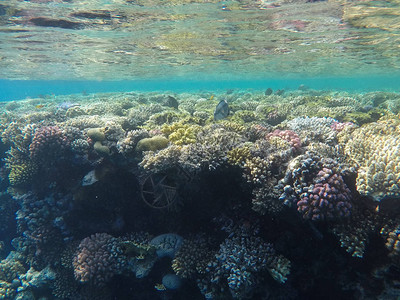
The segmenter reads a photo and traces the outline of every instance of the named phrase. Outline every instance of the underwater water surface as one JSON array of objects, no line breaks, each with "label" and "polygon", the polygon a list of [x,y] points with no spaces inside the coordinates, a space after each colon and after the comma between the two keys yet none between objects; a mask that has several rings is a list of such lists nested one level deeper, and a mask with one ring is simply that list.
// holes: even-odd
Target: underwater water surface
[{"label": "underwater water surface", "polygon": [[10,0],[0,2],[0,299],[76,300],[155,299],[256,299],[398,299],[400,295],[400,58],[399,54],[400,1],[300,0],[244,0],[228,1],[206,0]]}]

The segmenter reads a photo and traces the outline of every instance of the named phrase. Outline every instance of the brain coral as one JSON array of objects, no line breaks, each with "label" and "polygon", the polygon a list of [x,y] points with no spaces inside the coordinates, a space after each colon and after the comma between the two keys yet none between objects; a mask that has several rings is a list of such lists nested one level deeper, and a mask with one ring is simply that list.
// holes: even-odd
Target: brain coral
[{"label": "brain coral", "polygon": [[379,201],[388,196],[400,196],[400,123],[398,120],[390,119],[368,124],[356,129],[343,130],[343,134],[341,134],[340,142],[344,145],[344,150],[347,156],[359,167],[356,181],[357,189],[361,194],[369,196]]}]

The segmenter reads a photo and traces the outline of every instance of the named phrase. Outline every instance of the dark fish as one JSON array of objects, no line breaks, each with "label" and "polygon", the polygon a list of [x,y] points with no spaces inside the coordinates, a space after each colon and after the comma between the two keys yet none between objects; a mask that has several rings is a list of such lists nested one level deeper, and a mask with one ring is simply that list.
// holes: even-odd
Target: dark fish
[{"label": "dark fish", "polygon": [[273,92],[274,91],[270,88],[267,88],[265,92],[265,95],[268,96],[272,94]]},{"label": "dark fish", "polygon": [[178,109],[179,103],[176,98],[172,97],[173,96],[168,96],[162,103],[163,106],[171,107],[177,109]]},{"label": "dark fish", "polygon": [[216,121],[221,120],[227,117],[228,116],[230,111],[228,103],[227,104],[226,100],[221,100],[216,107],[214,114],[214,120]]}]

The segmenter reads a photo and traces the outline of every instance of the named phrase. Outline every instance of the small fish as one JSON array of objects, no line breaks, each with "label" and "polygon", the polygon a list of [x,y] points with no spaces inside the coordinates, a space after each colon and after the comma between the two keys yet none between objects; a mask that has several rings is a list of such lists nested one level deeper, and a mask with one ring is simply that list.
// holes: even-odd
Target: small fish
[{"label": "small fish", "polygon": [[36,109],[40,109],[44,107],[44,105],[43,104],[39,104],[35,106]]},{"label": "small fish", "polygon": [[226,100],[221,100],[216,107],[214,114],[214,120],[217,121],[221,120],[227,117],[228,116],[230,111],[229,106]]},{"label": "small fish", "polygon": [[57,106],[59,109],[68,110],[69,108],[76,107],[80,106],[80,104],[68,102],[64,102],[62,103]]},{"label": "small fish", "polygon": [[214,99],[214,95],[211,95],[210,100],[213,100]]},{"label": "small fish", "polygon": [[97,182],[98,180],[97,176],[96,175],[95,170],[93,170],[86,174],[82,180],[81,186],[88,186],[93,184]]}]

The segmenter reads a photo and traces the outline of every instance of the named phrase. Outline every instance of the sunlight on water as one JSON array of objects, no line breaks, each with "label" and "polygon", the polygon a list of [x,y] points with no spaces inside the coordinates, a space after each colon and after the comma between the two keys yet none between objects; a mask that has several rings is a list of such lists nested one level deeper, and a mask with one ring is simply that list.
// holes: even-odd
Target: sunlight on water
[{"label": "sunlight on water", "polygon": [[29,1],[11,0],[0,4],[0,77],[6,79],[95,79],[114,80],[156,78],[228,79],[283,78],[305,76],[359,76],[398,73],[400,62],[398,54],[400,1],[308,1],[304,0],[258,1],[175,0],[171,1],[150,0],[68,1],[33,0]]}]

